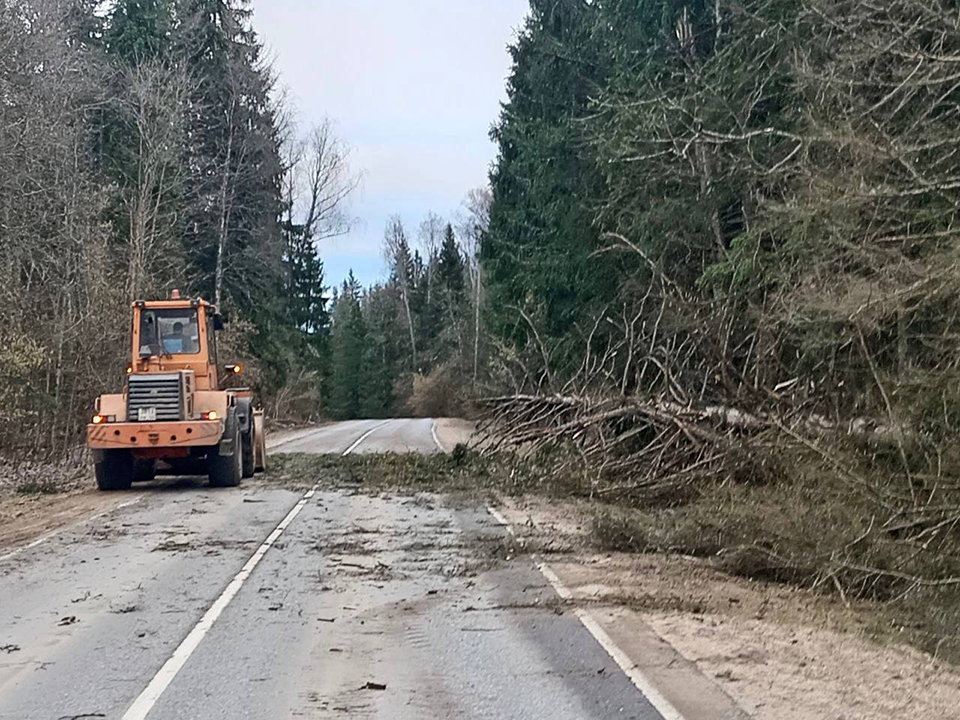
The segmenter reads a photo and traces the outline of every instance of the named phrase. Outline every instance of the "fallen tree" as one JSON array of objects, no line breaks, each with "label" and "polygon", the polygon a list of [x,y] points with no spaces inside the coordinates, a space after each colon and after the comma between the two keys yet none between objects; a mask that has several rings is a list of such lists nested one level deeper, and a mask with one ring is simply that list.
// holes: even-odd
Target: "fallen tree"
[{"label": "fallen tree", "polygon": [[679,552],[707,557],[736,574],[836,592],[846,602],[863,599],[897,603],[901,617],[915,623],[921,644],[933,650],[957,650],[952,624],[960,619],[960,481],[941,469],[933,472],[922,463],[929,440],[865,418],[835,424],[810,413],[779,417],[717,405],[683,406],[664,399],[517,394],[487,398],[481,428],[488,453],[511,448],[539,465],[546,482],[563,485],[604,504],[597,522],[597,535],[608,549]]}]

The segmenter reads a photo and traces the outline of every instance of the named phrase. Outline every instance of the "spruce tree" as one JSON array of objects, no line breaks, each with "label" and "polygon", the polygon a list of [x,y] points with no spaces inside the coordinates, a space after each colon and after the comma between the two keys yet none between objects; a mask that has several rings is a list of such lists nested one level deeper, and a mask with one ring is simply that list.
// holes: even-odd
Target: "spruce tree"
[{"label": "spruce tree", "polygon": [[169,0],[118,0],[109,18],[109,24],[104,36],[105,49],[108,55],[130,65],[153,60],[164,57],[169,49],[172,25],[171,4]]},{"label": "spruce tree", "polygon": [[450,307],[459,308],[463,304],[465,289],[465,264],[456,239],[452,225],[447,224],[443,242],[437,263],[437,279],[442,293],[446,296],[445,301]]},{"label": "spruce tree", "polygon": [[287,250],[284,258],[287,267],[286,296],[292,321],[308,343],[319,349],[323,346],[329,330],[330,316],[327,305],[326,289],[324,283],[324,268],[316,244],[305,236],[300,226],[285,227],[287,238]]},{"label": "spruce tree", "polygon": [[257,315],[261,300],[277,292],[283,245],[279,225],[282,203],[280,192],[282,169],[278,124],[270,97],[272,79],[262,59],[262,45],[248,24],[252,13],[249,0],[179,0],[180,30],[177,36],[177,51],[185,59],[195,87],[187,108],[190,141],[185,149],[187,166],[197,169],[190,192],[191,202],[184,215],[184,244],[190,253],[198,287],[218,301]]},{"label": "spruce tree", "polygon": [[528,330],[519,310],[538,324],[540,337],[566,343],[566,364],[577,365],[572,330],[615,296],[617,283],[608,258],[594,255],[601,245],[592,202],[604,178],[588,149],[582,118],[587,114],[591,98],[605,74],[605,63],[591,32],[596,6],[581,0],[532,0],[530,14],[512,50],[513,66],[507,84],[508,100],[491,135],[500,148],[491,176],[494,199],[482,249],[489,302],[487,306],[490,329],[514,346],[527,346]]},{"label": "spruce tree", "polygon": [[367,337],[364,319],[360,303],[361,289],[351,270],[348,278],[343,283],[332,313],[333,319],[331,342],[332,347],[330,372],[327,379],[330,415],[339,419],[359,418],[361,410],[361,389],[363,361]]}]

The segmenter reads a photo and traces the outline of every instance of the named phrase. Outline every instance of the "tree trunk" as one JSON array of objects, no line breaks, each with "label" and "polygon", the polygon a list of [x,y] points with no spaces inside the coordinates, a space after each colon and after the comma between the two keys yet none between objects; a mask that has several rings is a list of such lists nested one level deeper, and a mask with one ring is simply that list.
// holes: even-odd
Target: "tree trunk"
[{"label": "tree trunk", "polygon": [[220,222],[217,252],[215,280],[215,306],[221,307],[225,256],[229,230],[229,213],[228,196],[234,137],[233,114],[231,110],[231,122],[220,192],[221,207]]}]

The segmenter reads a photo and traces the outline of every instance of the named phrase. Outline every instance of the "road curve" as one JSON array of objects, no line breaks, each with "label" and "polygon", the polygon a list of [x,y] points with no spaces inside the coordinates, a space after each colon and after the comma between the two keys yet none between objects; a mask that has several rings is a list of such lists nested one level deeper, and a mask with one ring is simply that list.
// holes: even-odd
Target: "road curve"
[{"label": "road curve", "polygon": [[[268,477],[235,490],[214,490],[192,479],[159,482],[138,492],[143,499],[0,561],[0,720],[54,720],[72,718],[178,720],[309,718],[601,720],[607,718],[661,720],[660,716],[575,616],[560,605],[555,591],[527,557],[516,557],[503,528],[482,509],[454,508],[435,495],[346,491],[299,492],[272,485]],[[276,452],[438,452],[431,420],[338,422],[281,443]]]},{"label": "road curve", "polygon": [[351,450],[356,453],[411,452],[430,454],[442,451],[436,438],[434,430],[435,421],[431,419],[393,419],[389,420],[358,420],[327,424],[312,431],[298,434],[288,441],[283,441],[274,448],[274,452],[291,453],[342,453],[350,449],[359,439],[363,441]]}]

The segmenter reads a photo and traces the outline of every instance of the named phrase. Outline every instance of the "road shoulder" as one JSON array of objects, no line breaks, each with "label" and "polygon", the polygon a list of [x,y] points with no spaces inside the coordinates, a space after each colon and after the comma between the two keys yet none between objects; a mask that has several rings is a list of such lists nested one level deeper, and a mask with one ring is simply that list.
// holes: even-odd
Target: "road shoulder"
[{"label": "road shoulder", "polygon": [[[589,515],[579,505],[529,497],[505,500],[497,510],[570,591],[572,604],[587,609],[603,630],[687,720],[738,717],[736,709],[757,720],[808,720],[815,717],[842,717],[846,720],[867,720],[905,715],[923,720],[953,716],[960,705],[960,671],[897,643],[895,630],[889,630],[887,642],[879,643],[870,606],[848,607],[838,601],[799,590],[729,577],[692,558],[593,552],[584,541],[589,528]],[[717,714],[720,707],[732,715]]]}]

